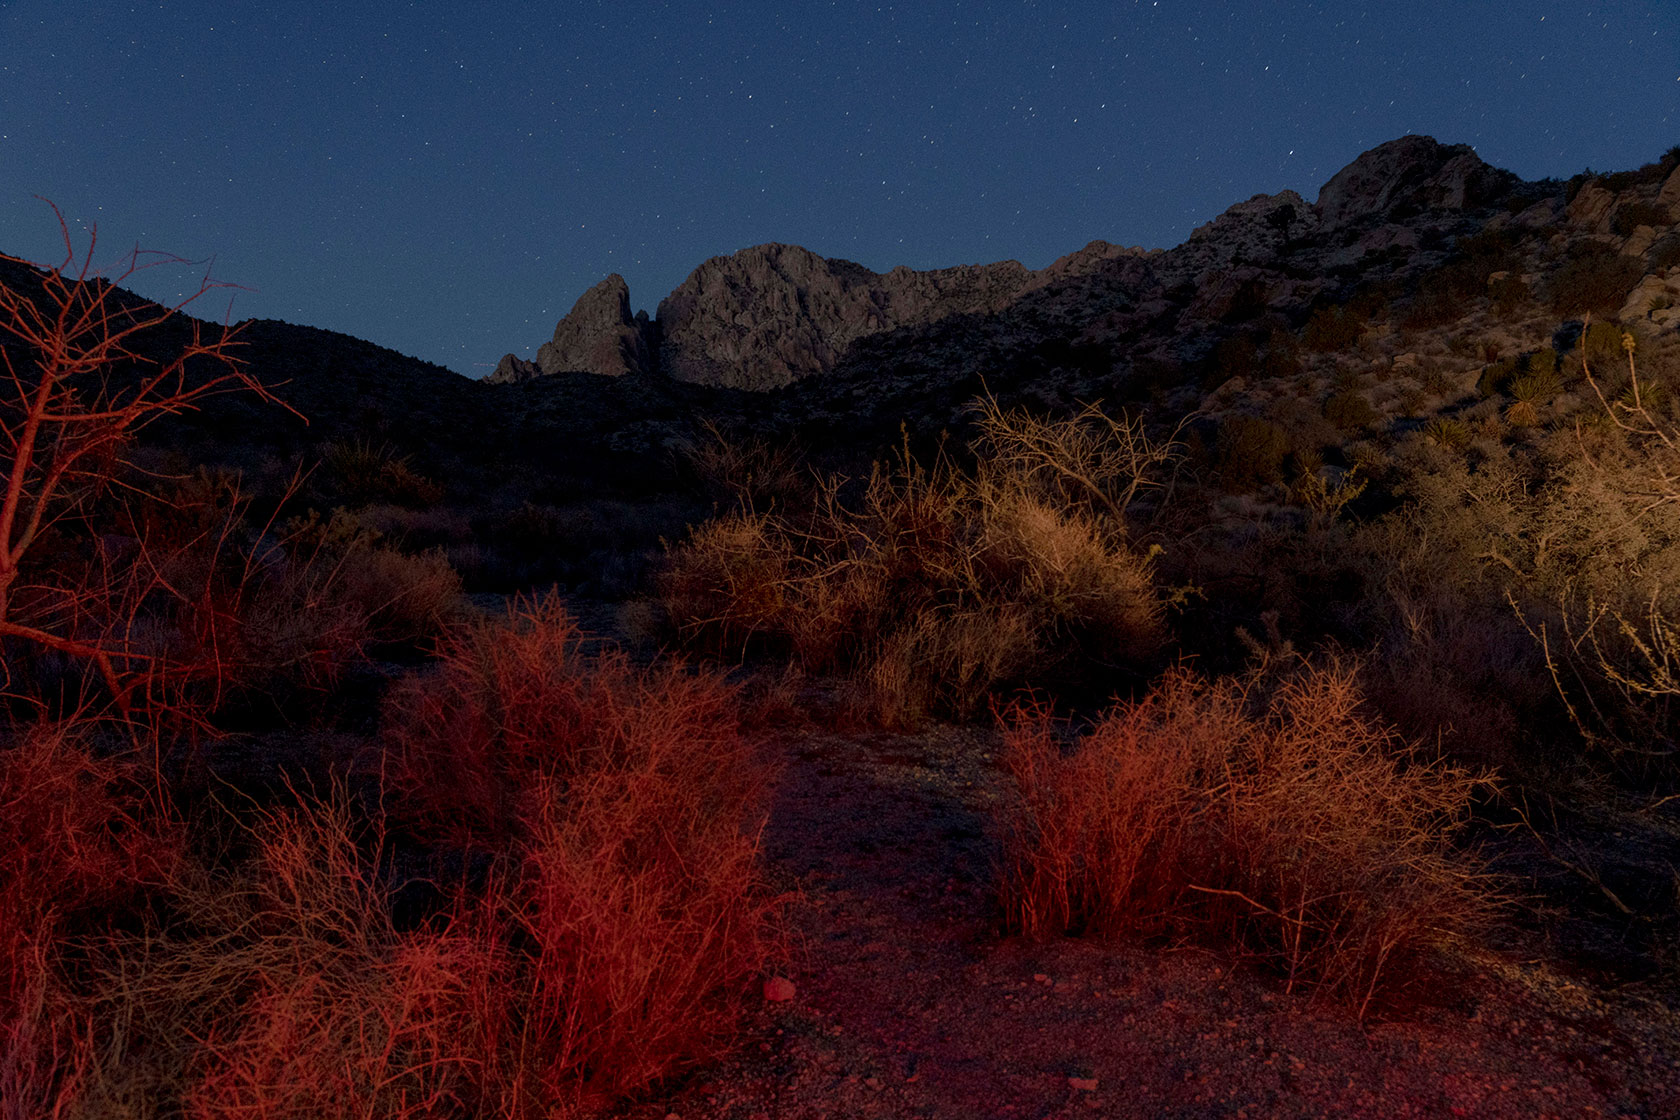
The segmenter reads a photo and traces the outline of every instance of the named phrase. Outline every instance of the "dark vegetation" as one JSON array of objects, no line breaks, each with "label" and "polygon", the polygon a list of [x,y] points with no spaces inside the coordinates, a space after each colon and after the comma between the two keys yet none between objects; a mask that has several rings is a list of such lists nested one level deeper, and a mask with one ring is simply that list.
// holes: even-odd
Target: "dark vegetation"
[{"label": "dark vegetation", "polygon": [[[543,1116],[631,1097],[727,1047],[747,996],[788,947],[756,848],[774,775],[747,695],[793,673],[820,686],[856,724],[995,723],[1009,793],[997,810],[996,924],[1010,934],[1192,940],[1233,952],[1364,1017],[1468,948],[1565,945],[1580,968],[1672,993],[1680,911],[1665,860],[1586,843],[1585,834],[1670,835],[1679,787],[1672,716],[1680,691],[1680,351],[1654,318],[1615,319],[1641,280],[1680,261],[1671,227],[1638,256],[1509,224],[1443,241],[1416,270],[1352,270],[1291,316],[1254,297],[1178,351],[1136,355],[1086,340],[1010,350],[977,321],[927,327],[933,350],[980,339],[1000,371],[939,380],[878,342],[880,394],[837,375],[837,388],[769,400],[650,378],[556,378],[485,387],[351,339],[269,322],[212,327],[130,296],[71,251],[56,271],[0,260],[0,653],[0,842],[0,1116]],[[1642,195],[1611,214],[1615,237],[1672,221]],[[1651,195],[1679,155],[1592,183]],[[1506,219],[1552,197],[1531,191],[1496,211]]]}]

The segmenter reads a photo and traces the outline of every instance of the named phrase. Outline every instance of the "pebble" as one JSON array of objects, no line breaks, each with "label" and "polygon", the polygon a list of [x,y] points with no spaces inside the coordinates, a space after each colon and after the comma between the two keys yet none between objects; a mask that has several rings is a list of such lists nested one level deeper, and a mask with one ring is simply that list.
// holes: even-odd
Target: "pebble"
[{"label": "pebble", "polygon": [[763,986],[763,995],[766,1001],[780,1003],[794,1000],[796,993],[796,988],[792,981],[779,976],[766,979]]}]

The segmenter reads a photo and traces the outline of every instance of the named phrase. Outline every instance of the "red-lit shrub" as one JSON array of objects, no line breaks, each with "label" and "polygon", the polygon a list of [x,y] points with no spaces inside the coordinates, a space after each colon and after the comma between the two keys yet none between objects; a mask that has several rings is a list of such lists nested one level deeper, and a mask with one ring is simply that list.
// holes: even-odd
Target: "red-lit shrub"
[{"label": "red-lit shrub", "polygon": [[520,1099],[564,1100],[629,1092],[710,1051],[730,1023],[749,981],[775,949],[770,905],[758,879],[758,844],[768,773],[738,729],[734,689],[718,677],[670,665],[638,670],[617,652],[592,651],[557,598],[518,605],[504,622],[482,621],[457,629],[443,645],[438,672],[411,678],[390,703],[389,738],[398,802],[416,832],[450,845],[492,844],[508,853],[487,892],[512,955],[501,1016],[509,1026],[502,1052],[507,1086]]},{"label": "red-lit shrub", "polygon": [[1473,862],[1453,848],[1451,835],[1466,816],[1476,777],[1420,757],[1367,715],[1351,669],[1305,666],[1258,701],[1258,683],[1204,682],[1185,670],[1171,672],[1143,700],[1119,707],[1071,745],[1042,710],[1018,711],[1009,723],[1005,759],[1020,796],[1007,814],[1003,899],[1010,926],[1030,935],[1186,932],[1228,942],[1274,963],[1290,978],[1349,998],[1362,1011],[1400,964],[1479,926],[1492,906]]},{"label": "red-lit shrub", "polygon": [[[94,236],[79,260],[66,223],[58,216],[66,255],[59,264],[15,285],[0,282],[0,474],[9,480],[0,500],[0,644],[48,650],[94,667],[118,707],[125,709],[154,676],[158,660],[117,623],[101,616],[101,588],[58,583],[47,589],[29,589],[31,561],[65,526],[133,470],[126,457],[135,434],[158,419],[194,409],[212,395],[240,389],[274,401],[236,359],[237,329],[210,328],[176,313],[217,286],[208,280],[174,308],[137,301],[117,286],[155,264],[186,263],[162,254],[131,253],[125,270],[110,280],[93,268]],[[123,569],[144,583],[150,575],[142,557],[124,557]],[[13,257],[0,255],[6,262],[29,264]]]},{"label": "red-lit shrub", "polygon": [[122,761],[95,756],[81,730],[66,724],[44,724],[18,729],[15,739],[0,738],[0,887],[0,1116],[21,1116],[72,1089],[78,1067],[84,1060],[74,1011],[61,1000],[64,942],[94,935],[129,916],[127,907],[145,887],[158,885],[171,873],[180,852],[174,829],[148,803],[135,769]]},{"label": "red-lit shrub", "polygon": [[254,812],[234,828],[236,858],[184,863],[172,881],[167,917],[100,942],[76,999],[91,1029],[72,1116],[170,1115],[205,1120],[405,1118],[502,1115],[484,1106],[499,1024],[488,1015],[505,983],[499,945],[478,935],[470,912],[414,930],[400,930],[392,918],[391,891],[374,858],[379,846],[341,789],[326,797],[300,796],[290,808]]}]

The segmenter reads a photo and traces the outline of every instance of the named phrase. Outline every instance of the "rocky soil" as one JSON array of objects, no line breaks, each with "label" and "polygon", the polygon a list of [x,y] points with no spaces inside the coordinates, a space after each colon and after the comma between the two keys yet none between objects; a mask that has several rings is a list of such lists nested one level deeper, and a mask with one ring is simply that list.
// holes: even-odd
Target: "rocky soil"
[{"label": "rocky soil", "polygon": [[790,912],[800,947],[784,971],[793,988],[773,987],[756,1012],[739,1052],[621,1113],[628,1120],[881,1117],[973,1119],[983,1117],[1667,1117],[1680,1114],[1680,1019],[1669,993],[1572,974],[1536,944],[1522,942],[1451,962],[1363,1023],[1344,1006],[1318,1001],[1228,955],[1193,946],[1117,944],[1072,940],[1033,943],[1001,936],[993,900],[990,806],[1006,794],[990,731],[944,727],[920,734],[852,733],[811,727],[779,737],[786,764],[765,838],[771,868],[795,899]]}]

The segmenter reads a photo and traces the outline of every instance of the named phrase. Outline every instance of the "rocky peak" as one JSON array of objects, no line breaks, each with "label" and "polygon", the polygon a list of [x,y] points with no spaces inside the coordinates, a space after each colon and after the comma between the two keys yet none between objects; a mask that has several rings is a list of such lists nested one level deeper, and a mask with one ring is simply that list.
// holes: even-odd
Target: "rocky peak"
[{"label": "rocky peak", "polygon": [[542,371],[535,362],[521,358],[511,353],[503,355],[492,374],[485,380],[494,384],[509,384],[530,379],[541,375]]},{"label": "rocky peak", "polygon": [[569,371],[580,371],[611,376],[648,372],[649,353],[641,326],[631,313],[628,286],[623,278],[615,272],[582,295],[572,309],[556,326],[552,340],[539,348],[535,365],[545,374]]},{"label": "rocky peak", "polygon": [[882,274],[850,261],[826,258],[798,246],[770,243],[704,262],[659,305],[658,324],[662,337],[660,367],[677,380],[752,389],[772,389],[832,370],[851,344],[865,336],[964,312],[1000,310],[1023,289],[1033,275],[1016,261],[917,272],[901,266]]},{"label": "rocky peak", "polygon": [[1286,190],[1274,195],[1262,194],[1232,206],[1217,218],[1192,231],[1189,244],[1205,251],[1195,255],[1211,257],[1204,264],[1227,265],[1236,262],[1262,260],[1276,256],[1289,241],[1311,235],[1319,226],[1319,218],[1313,207],[1294,191]]},{"label": "rocky peak", "polygon": [[1329,180],[1321,189],[1315,208],[1325,227],[1343,226],[1368,217],[1390,218],[1401,208],[1464,210],[1490,203],[1518,182],[1514,175],[1484,163],[1469,145],[1443,145],[1428,136],[1404,136],[1367,151]]}]

